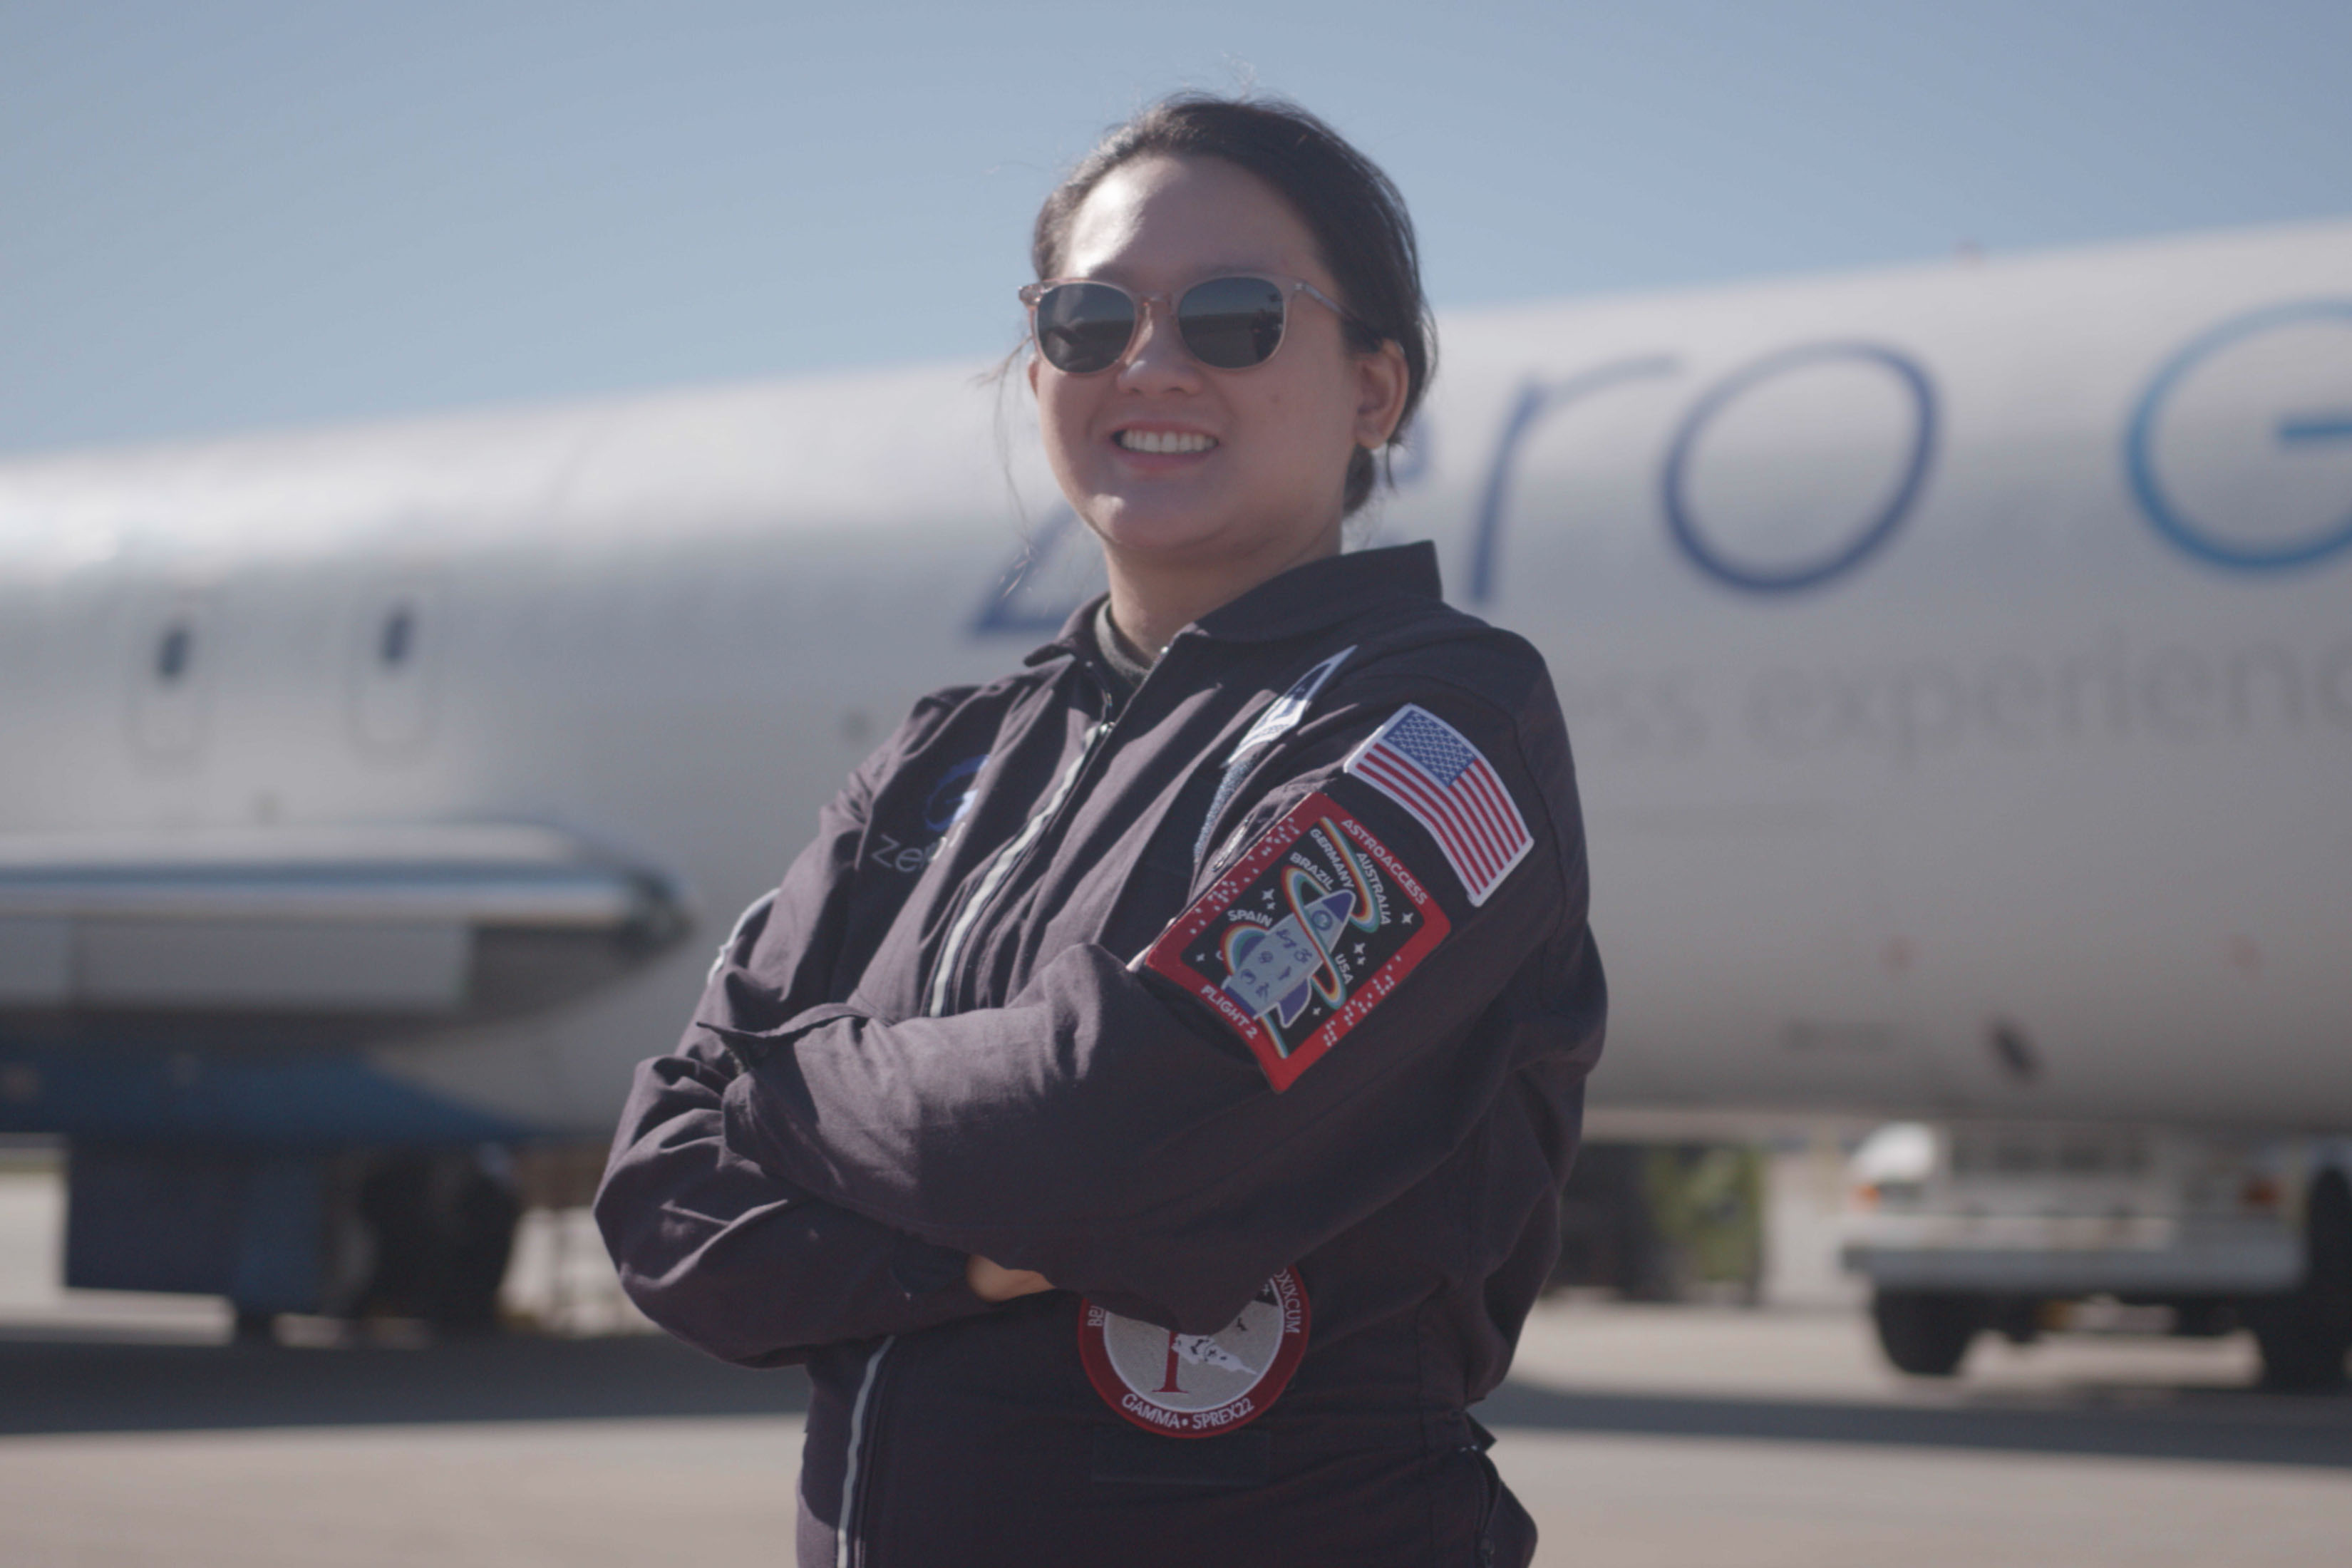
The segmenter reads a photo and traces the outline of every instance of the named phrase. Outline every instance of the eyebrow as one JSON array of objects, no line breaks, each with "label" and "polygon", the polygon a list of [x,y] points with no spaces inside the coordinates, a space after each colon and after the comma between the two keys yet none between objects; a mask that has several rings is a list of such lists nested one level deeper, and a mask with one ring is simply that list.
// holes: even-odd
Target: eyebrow
[{"label": "eyebrow", "polygon": [[[1297,275],[1278,264],[1259,261],[1239,262],[1227,261],[1210,265],[1188,275],[1195,281],[1225,276],[1244,274],[1279,274],[1286,277]],[[1114,266],[1085,271],[1061,274],[1067,277],[1119,283],[1125,283],[1132,274],[1131,269]]]}]

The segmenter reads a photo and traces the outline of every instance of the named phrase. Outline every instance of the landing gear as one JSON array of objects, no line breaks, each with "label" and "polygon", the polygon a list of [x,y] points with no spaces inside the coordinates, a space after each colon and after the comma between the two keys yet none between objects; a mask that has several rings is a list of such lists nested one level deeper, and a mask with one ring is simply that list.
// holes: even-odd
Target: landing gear
[{"label": "landing gear", "polygon": [[2333,1389],[2347,1383],[2346,1359],[2352,1347],[2352,1188],[2341,1172],[2328,1170],[2313,1182],[2305,1214],[2305,1271],[2303,1282],[2291,1293],[2249,1303],[2246,1314],[2261,1351],[2264,1385],[2276,1390],[2302,1392]]},{"label": "landing gear", "polygon": [[372,1261],[346,1310],[353,1317],[382,1315],[422,1320],[441,1334],[460,1336],[492,1332],[497,1327],[497,1298],[511,1252],[520,1205],[500,1150],[398,1152],[378,1156],[358,1179],[354,1206]]},{"label": "landing gear", "polygon": [[1968,1294],[1880,1289],[1874,1294],[1871,1311],[1883,1352],[1896,1369],[1915,1376],[1948,1377],[1955,1374],[1974,1336],[1988,1321],[1982,1303]]}]

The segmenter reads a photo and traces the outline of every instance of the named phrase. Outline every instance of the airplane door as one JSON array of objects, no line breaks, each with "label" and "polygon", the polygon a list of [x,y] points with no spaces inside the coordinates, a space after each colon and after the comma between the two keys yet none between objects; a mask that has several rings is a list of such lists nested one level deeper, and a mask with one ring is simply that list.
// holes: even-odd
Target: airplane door
[{"label": "airplane door", "polygon": [[135,620],[128,651],[131,739],[135,752],[146,762],[170,766],[192,764],[201,752],[208,734],[218,651],[217,595],[209,588],[182,586],[170,589],[152,600]]},{"label": "airplane door", "polygon": [[418,752],[428,742],[435,721],[447,629],[449,596],[446,579],[437,572],[410,569],[373,583],[362,593],[347,641],[348,716],[354,741],[362,752],[382,761],[396,761]]}]

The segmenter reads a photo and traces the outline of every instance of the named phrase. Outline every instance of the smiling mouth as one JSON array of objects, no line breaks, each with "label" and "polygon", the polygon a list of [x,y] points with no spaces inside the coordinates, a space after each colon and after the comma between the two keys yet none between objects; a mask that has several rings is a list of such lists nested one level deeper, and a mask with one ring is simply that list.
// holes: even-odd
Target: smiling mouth
[{"label": "smiling mouth", "polygon": [[1127,451],[1158,455],[1184,455],[1206,452],[1217,445],[1215,438],[1201,433],[1127,429],[1117,432],[1113,438],[1115,445]]}]

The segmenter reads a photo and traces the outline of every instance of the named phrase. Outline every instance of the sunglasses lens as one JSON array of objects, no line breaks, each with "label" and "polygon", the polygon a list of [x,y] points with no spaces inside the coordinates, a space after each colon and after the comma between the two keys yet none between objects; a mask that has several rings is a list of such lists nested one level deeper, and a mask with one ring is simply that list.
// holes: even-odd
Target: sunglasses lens
[{"label": "sunglasses lens", "polygon": [[1117,289],[1099,284],[1080,282],[1057,285],[1045,290],[1035,305],[1035,332],[1038,348],[1049,363],[1066,373],[1082,374],[1103,371],[1117,363],[1133,335],[1136,322],[1135,301]]},{"label": "sunglasses lens", "polygon": [[1229,277],[1208,280],[1185,292],[1176,312],[1184,342],[1192,353],[1206,365],[1229,370],[1246,368],[1266,362],[1282,340],[1286,293],[1278,284],[1262,278]]}]

